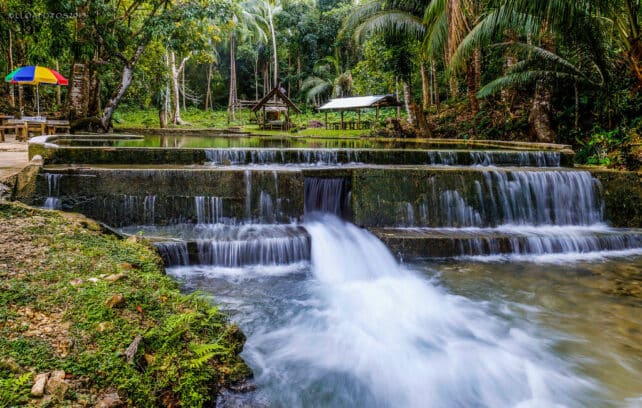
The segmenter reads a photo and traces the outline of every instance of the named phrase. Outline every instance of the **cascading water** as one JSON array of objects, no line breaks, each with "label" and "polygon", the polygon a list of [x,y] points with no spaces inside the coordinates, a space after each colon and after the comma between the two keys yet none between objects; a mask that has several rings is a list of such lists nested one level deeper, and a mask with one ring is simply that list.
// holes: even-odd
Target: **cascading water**
[{"label": "cascading water", "polygon": [[56,210],[61,208],[62,202],[60,198],[60,180],[63,175],[59,174],[45,173],[47,181],[48,191],[47,197],[43,205],[43,208],[52,210]]},{"label": "cascading water", "polygon": [[348,214],[350,210],[350,194],[347,180],[343,178],[323,178],[312,177],[304,179],[304,213],[309,214],[315,212],[321,212],[344,216]]},{"label": "cascading water", "polygon": [[[592,391],[592,383],[577,377],[553,352],[547,342],[487,311],[485,306],[447,293],[413,272],[397,264],[387,248],[371,234],[333,216],[325,215],[305,223],[312,242],[310,274],[298,272],[281,277],[273,277],[264,294],[257,296],[258,285],[250,276],[242,283],[222,283],[228,293],[234,285],[235,299],[231,306],[247,302],[254,306],[242,306],[236,315],[248,337],[244,357],[253,368],[259,391],[237,406],[253,405],[258,401],[264,406],[313,407],[361,406],[376,407],[474,406],[499,407],[582,406],[583,398]],[[195,273],[227,282],[227,276],[198,266],[193,273],[180,268],[169,271],[176,276]]]}]

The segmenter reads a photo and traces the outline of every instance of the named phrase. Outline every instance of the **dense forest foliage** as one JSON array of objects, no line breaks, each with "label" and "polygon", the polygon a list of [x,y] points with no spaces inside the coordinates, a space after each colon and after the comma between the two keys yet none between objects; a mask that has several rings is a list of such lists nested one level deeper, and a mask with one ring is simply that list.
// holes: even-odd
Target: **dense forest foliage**
[{"label": "dense forest foliage", "polygon": [[[69,89],[43,88],[42,96],[49,111],[60,111],[86,128],[110,130],[116,112],[131,109],[157,109],[160,120],[182,125],[181,112],[190,107],[205,110],[228,109],[232,122],[240,101],[255,101],[279,83],[293,100],[310,110],[333,97],[391,93],[404,102],[405,129],[419,128],[435,137],[484,138],[566,143],[574,145],[580,162],[635,168],[639,165],[642,122],[642,44],[641,29],[642,3],[638,0],[361,0],[234,0],[9,0],[0,4],[0,71],[7,73],[17,66],[38,64],[54,68],[70,79]],[[30,111],[33,87],[4,84],[0,112]]]}]

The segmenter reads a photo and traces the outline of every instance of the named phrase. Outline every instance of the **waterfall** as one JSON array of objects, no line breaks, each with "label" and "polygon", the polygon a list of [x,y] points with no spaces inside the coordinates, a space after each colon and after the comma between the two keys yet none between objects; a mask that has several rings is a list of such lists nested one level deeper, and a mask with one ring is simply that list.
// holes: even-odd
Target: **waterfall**
[{"label": "waterfall", "polygon": [[304,224],[311,236],[312,248],[311,258],[313,278],[309,283],[311,298],[298,304],[277,327],[266,327],[250,337],[245,353],[254,366],[257,384],[265,388],[273,406],[302,407],[306,406],[447,407],[551,406],[576,405],[578,396],[588,392],[588,383],[579,378],[547,348],[546,341],[535,337],[488,313],[483,305],[445,292],[414,273],[398,265],[386,247],[370,233],[328,215]]},{"label": "waterfall", "polygon": [[337,215],[346,215],[349,210],[350,205],[349,198],[349,193],[346,179],[342,178],[326,178],[306,177],[304,181],[304,213],[307,214],[314,212],[318,212],[329,213]]},{"label": "waterfall", "polygon": [[168,241],[166,242],[158,242],[154,243],[166,266],[185,266],[189,265],[189,256],[187,244],[185,241]]},{"label": "waterfall", "polygon": [[425,205],[427,210],[422,225],[436,227],[484,227],[508,224],[531,225],[591,225],[603,222],[603,203],[599,194],[600,186],[598,181],[592,178],[589,172],[581,171],[505,171],[490,170],[481,172],[481,180],[469,181],[462,180],[459,186],[447,189],[436,185],[436,180],[431,178],[428,185],[428,189],[419,205]]},{"label": "waterfall", "polygon": [[306,232],[300,228],[292,226],[249,224],[235,227],[229,226],[215,227],[207,231],[203,231],[203,235],[210,235],[205,239],[197,239],[197,247],[199,262],[203,265],[211,265],[227,267],[239,267],[249,265],[282,265],[309,260],[309,238]]},{"label": "waterfall", "polygon": [[215,197],[195,196],[195,207],[197,220],[197,224],[214,224],[221,223],[223,219],[223,200],[219,197]]},{"label": "waterfall", "polygon": [[42,208],[53,210],[61,209],[62,203],[60,197],[60,180],[63,174],[45,173],[46,179],[47,179],[48,193]]}]

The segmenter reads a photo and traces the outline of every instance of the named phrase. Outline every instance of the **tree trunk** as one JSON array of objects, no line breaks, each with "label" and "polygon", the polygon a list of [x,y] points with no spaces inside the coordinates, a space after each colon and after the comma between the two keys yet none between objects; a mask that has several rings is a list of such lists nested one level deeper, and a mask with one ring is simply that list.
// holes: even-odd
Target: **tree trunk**
[{"label": "tree trunk", "polygon": [[458,97],[459,93],[457,79],[454,75],[455,74],[451,74],[448,81],[449,85],[451,98],[454,99]]},{"label": "tree trunk", "polygon": [[107,103],[103,111],[103,114],[100,120],[102,128],[106,131],[110,130],[112,127],[112,120],[113,114],[116,108],[125,94],[132,81],[134,69],[135,66],[145,49],[145,45],[139,45],[136,50],[133,57],[124,65],[121,77],[121,81],[113,95]]},{"label": "tree trunk", "polygon": [[70,120],[78,119],[88,117],[88,113],[90,89],[90,81],[89,64],[84,62],[83,63],[75,61],[72,65],[71,83],[69,86],[67,97],[67,113]]},{"label": "tree trunk", "polygon": [[430,103],[429,86],[429,82],[427,70],[425,62],[422,60],[420,67],[421,76],[422,84],[422,97],[423,103],[422,107],[424,111],[428,110]]},{"label": "tree trunk", "polygon": [[555,143],[556,135],[552,125],[552,106],[551,102],[552,96],[551,91],[546,87],[542,80],[536,82],[535,93],[533,97],[532,108],[529,117],[533,138],[536,142],[547,143]]},{"label": "tree trunk", "polygon": [[[13,54],[12,37],[12,33],[10,29],[9,31],[9,47],[8,51],[9,57],[10,72],[13,72],[14,68],[13,61]],[[11,107],[15,108],[16,103],[15,105],[14,85],[10,83],[9,88],[9,103]]]},{"label": "tree trunk", "polygon": [[433,59],[431,62],[431,68],[433,85],[434,99],[434,103],[437,109],[439,109],[440,105],[439,83],[438,77],[437,76],[436,63]]},{"label": "tree trunk", "polygon": [[254,68],[255,90],[255,100],[258,101],[259,97],[258,89],[258,85],[259,79],[258,80],[259,70],[258,64],[259,62],[259,58],[258,51],[256,56]]},{"label": "tree trunk", "polygon": [[101,109],[101,105],[100,94],[101,83],[97,73],[95,70],[91,69],[91,65],[90,64],[89,73],[89,93],[86,117],[95,117],[99,115]]},{"label": "tree trunk", "polygon": [[159,124],[161,129],[163,129],[167,127],[167,119],[165,110],[162,106],[158,111],[159,117]]},{"label": "tree trunk", "polygon": [[172,121],[174,124],[183,125],[185,124],[180,115],[180,106],[179,83],[179,76],[182,72],[184,70],[185,64],[190,57],[188,56],[182,59],[181,63],[177,67],[176,60],[174,51],[171,51],[170,56],[171,74],[173,93],[173,117]]},{"label": "tree trunk", "polygon": [[297,71],[298,85],[297,92],[300,92],[302,87],[303,82],[302,75],[302,63],[301,58],[299,55],[297,58]]},{"label": "tree trunk", "polygon": [[209,110],[210,97],[211,91],[211,79],[212,75],[213,63],[211,62],[208,67],[207,82],[207,87],[205,103],[205,111]]},{"label": "tree trunk", "polygon": [[[61,88],[62,87],[58,86],[56,88],[56,101],[57,109],[60,109],[61,103]],[[58,60],[55,60],[55,67],[56,71],[60,72],[59,64]]]},{"label": "tree trunk", "polygon": [[181,80],[182,98],[182,102],[183,110],[186,111],[186,97],[185,78],[185,70],[184,68],[181,72]]},{"label": "tree trunk", "polygon": [[273,52],[273,64],[274,62],[273,71],[273,85],[274,87],[278,86],[278,57],[276,39],[272,10],[271,6],[268,3],[268,22],[271,35]]},{"label": "tree trunk", "polygon": [[236,120],[235,117],[235,112],[237,101],[237,79],[236,72],[235,49],[235,37],[233,32],[230,32],[229,44],[230,52],[230,79],[229,88],[228,111],[228,122]]},{"label": "tree trunk", "polygon": [[472,59],[468,61],[466,70],[467,93],[469,104],[469,108],[472,115],[475,116],[479,111],[479,104],[477,99],[477,95],[478,91],[476,79],[475,64]]},{"label": "tree trunk", "polygon": [[406,80],[402,80],[402,86],[404,98],[404,102],[405,108],[407,115],[407,120],[409,124],[414,126],[416,122],[414,115],[411,108],[411,104],[413,103],[412,98],[412,91],[410,86]]}]

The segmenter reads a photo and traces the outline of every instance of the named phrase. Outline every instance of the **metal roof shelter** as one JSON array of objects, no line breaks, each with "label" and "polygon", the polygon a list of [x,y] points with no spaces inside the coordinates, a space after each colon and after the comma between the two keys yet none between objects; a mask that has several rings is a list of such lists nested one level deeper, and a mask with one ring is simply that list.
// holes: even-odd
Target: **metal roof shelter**
[{"label": "metal roof shelter", "polygon": [[319,110],[326,111],[326,129],[327,127],[327,111],[334,110],[341,112],[341,129],[345,129],[344,116],[344,111],[358,111],[358,116],[357,127],[360,126],[362,109],[372,108],[376,108],[376,121],[379,122],[379,108],[384,107],[401,106],[394,95],[389,94],[387,95],[376,95],[355,97],[351,97],[331,99],[330,101],[319,108]]},{"label": "metal roof shelter", "polygon": [[286,119],[283,123],[284,130],[288,130],[289,126],[290,109],[297,113],[301,113],[300,109],[288,98],[282,90],[279,84],[256,104],[251,110],[255,113],[262,109],[263,114],[263,126],[266,126],[266,112],[279,112],[286,111]]}]

